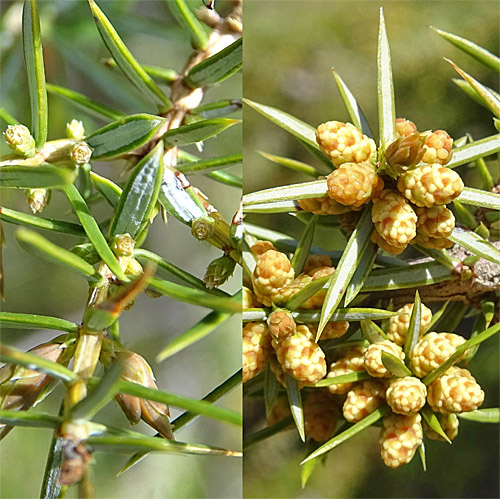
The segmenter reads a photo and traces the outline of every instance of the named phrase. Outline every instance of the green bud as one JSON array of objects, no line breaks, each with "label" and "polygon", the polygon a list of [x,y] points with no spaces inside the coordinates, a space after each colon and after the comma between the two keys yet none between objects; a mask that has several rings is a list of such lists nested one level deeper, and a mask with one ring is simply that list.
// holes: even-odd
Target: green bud
[{"label": "green bud", "polygon": [[35,141],[27,127],[23,125],[18,124],[16,125],[9,125],[4,134],[5,139],[10,148],[16,153],[28,157],[34,156],[35,152]]},{"label": "green bud", "polygon": [[51,195],[51,191],[46,189],[40,188],[35,189],[26,189],[26,196],[30,207],[33,213],[41,213],[46,205],[49,203]]},{"label": "green bud", "polygon": [[473,268],[474,266],[480,258],[480,256],[474,255],[469,255],[462,262],[465,266]]},{"label": "green bud", "polygon": [[66,133],[68,138],[79,140],[79,141],[84,139],[85,133],[83,125],[84,124],[80,121],[73,119],[71,122],[66,124]]},{"label": "green bud", "polygon": [[230,278],[234,271],[236,263],[231,257],[225,255],[219,258],[218,258],[210,263],[207,269],[204,277],[204,281],[208,289],[212,289],[219,286],[223,284]]},{"label": "green bud", "polygon": [[115,236],[112,241],[111,247],[116,256],[126,256],[128,257],[133,255],[135,246],[135,242],[127,232],[126,234],[120,234]]},{"label": "green bud", "polygon": [[199,240],[205,240],[209,238],[214,234],[215,226],[215,221],[210,216],[205,216],[194,220],[192,223],[192,234]]},{"label": "green bud", "polygon": [[76,255],[80,257],[92,265],[98,263],[101,259],[94,247],[91,243],[85,243],[78,245],[74,246],[70,251]]},{"label": "green bud", "polygon": [[460,278],[462,281],[466,281],[472,279],[473,275],[473,273],[472,269],[466,266],[464,266],[460,274]]},{"label": "green bud", "polygon": [[92,154],[92,149],[88,146],[86,142],[81,142],[75,145],[74,145],[71,151],[70,156],[73,162],[77,164],[84,164],[89,162]]},{"label": "green bud", "polygon": [[126,275],[135,276],[141,275],[143,273],[143,269],[141,265],[135,258],[131,257],[120,257],[123,258],[127,258],[125,273]]},{"label": "green bud", "polygon": [[475,233],[486,239],[489,239],[490,237],[490,232],[483,222],[481,222],[479,226],[474,230]]}]

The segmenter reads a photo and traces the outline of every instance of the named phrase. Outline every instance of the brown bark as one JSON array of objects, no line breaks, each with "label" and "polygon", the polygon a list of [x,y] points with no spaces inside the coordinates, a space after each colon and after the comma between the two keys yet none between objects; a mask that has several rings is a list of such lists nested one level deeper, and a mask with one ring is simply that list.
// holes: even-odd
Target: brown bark
[{"label": "brown bark", "polygon": [[[440,302],[448,300],[462,302],[477,307],[483,299],[489,299],[496,304],[496,320],[499,319],[500,311],[498,293],[500,289],[500,264],[480,258],[472,268],[457,265],[454,278],[440,283],[418,287],[384,292],[384,301],[393,301],[394,306],[398,307],[414,301],[415,293],[417,289],[423,302]],[[462,261],[472,254],[460,245],[456,245],[448,251],[451,256]],[[432,262],[432,258],[423,258],[410,262],[414,264]],[[364,303],[373,303],[381,298],[375,294],[367,299]],[[500,241],[491,243],[500,250]],[[467,273],[471,269],[472,277],[468,278]]]}]

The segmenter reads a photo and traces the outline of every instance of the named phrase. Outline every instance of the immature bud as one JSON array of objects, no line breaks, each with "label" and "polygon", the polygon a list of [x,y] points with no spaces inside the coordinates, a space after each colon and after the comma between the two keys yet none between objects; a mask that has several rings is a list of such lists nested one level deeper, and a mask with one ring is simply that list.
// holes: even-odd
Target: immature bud
[{"label": "immature bud", "polygon": [[359,422],[379,407],[384,404],[386,396],[385,394],[387,387],[385,382],[381,380],[366,380],[355,384],[353,388],[347,394],[347,398],[343,406],[343,414],[345,419],[350,422]]},{"label": "immature bud", "polygon": [[92,154],[92,150],[86,142],[80,142],[75,144],[72,149],[70,155],[71,159],[75,164],[80,165],[85,164],[89,162]]},{"label": "immature bud", "polygon": [[323,254],[314,254],[309,256],[304,266],[303,272],[308,273],[317,269],[321,267],[332,267],[332,262],[331,258],[327,255]]},{"label": "immature bud", "polygon": [[342,337],[347,331],[349,328],[349,322],[345,321],[331,321],[326,324],[321,334],[320,339],[321,340],[333,339]]},{"label": "immature bud", "polygon": [[377,377],[391,377],[392,373],[386,369],[382,361],[382,352],[384,351],[393,355],[403,361],[405,357],[405,355],[401,347],[387,340],[383,340],[383,341],[371,344],[367,349],[365,353],[364,359],[366,371],[372,376]]},{"label": "immature bud", "polygon": [[[339,376],[365,370],[364,359],[366,348],[362,347],[353,347],[347,351],[343,357],[331,364],[328,373],[327,378],[331,379]],[[352,382],[350,383],[345,383],[329,385],[328,388],[331,393],[338,394],[345,394],[356,384]]]},{"label": "immature bud", "polygon": [[192,221],[191,231],[194,237],[201,241],[205,240],[209,238],[214,234],[215,226],[215,221],[212,217],[208,216],[204,216]]},{"label": "immature bud", "polygon": [[[165,404],[125,394],[118,394],[116,397],[117,401],[131,424],[136,424],[141,419],[157,431],[164,437],[168,439],[174,439],[169,418],[169,408]],[[154,375],[151,368],[144,358],[138,354],[133,352],[120,352],[119,357],[123,359],[123,370],[121,376],[123,380],[139,384],[143,386],[157,390]]]},{"label": "immature bud", "polygon": [[[447,437],[452,441],[458,434],[459,420],[456,414],[444,414],[438,413],[437,417],[442,428]],[[445,439],[431,428],[424,419],[423,429],[426,436],[431,439],[441,441],[446,441]]]},{"label": "immature bud", "polygon": [[458,335],[450,333],[442,333],[430,332],[421,338],[410,353],[410,357],[414,372],[418,377],[422,378],[445,362],[450,356],[454,354],[457,348],[465,342],[464,338]]},{"label": "immature bud", "polygon": [[398,193],[386,188],[373,200],[372,217],[376,230],[383,239],[392,246],[403,248],[415,237],[417,217],[413,209],[404,197]]},{"label": "immature bud", "polygon": [[366,369],[364,361],[364,358],[367,348],[362,346],[357,346],[350,348],[346,351],[341,359],[350,368],[354,371],[363,371]]},{"label": "immature bud", "polygon": [[348,162],[359,163],[372,159],[376,153],[376,146],[374,141],[366,136],[352,124],[335,121],[329,121],[318,126],[316,133],[316,139],[323,153],[326,154],[335,166],[339,166],[344,163]]},{"label": "immature bud", "polygon": [[[40,372],[18,365],[7,364],[0,368],[0,409],[15,411],[20,410],[27,410],[35,406],[45,398],[51,391],[55,385],[55,380],[50,376]],[[56,362],[62,365],[67,365],[74,351],[74,346],[68,346],[63,343],[49,342],[37,346],[28,352],[32,354],[52,362]],[[0,424],[0,440],[10,431],[11,427]]]},{"label": "immature bud", "polygon": [[[402,346],[404,344],[408,330],[414,303],[410,303],[397,310],[397,315],[390,317],[387,335],[390,340],[398,345]],[[432,320],[432,311],[422,303],[421,306],[421,316],[419,333],[419,337],[423,335],[427,330]]]},{"label": "immature bud", "polygon": [[[285,305],[287,301],[304,288],[308,284],[312,282],[312,278],[306,274],[301,274],[296,278],[295,278],[291,284],[284,286],[277,290],[273,294],[273,302],[280,306]],[[304,304],[302,304],[300,308],[304,308]]]},{"label": "immature bud", "polygon": [[[324,302],[326,296],[327,290],[325,289],[320,289],[311,297],[303,303],[300,308],[312,310],[321,308]],[[310,272],[311,282],[326,276],[332,275],[335,271],[335,267],[321,267]]]},{"label": "immature bud", "polygon": [[118,259],[121,267],[125,272],[126,276],[137,276],[142,275],[144,271],[142,266],[135,258],[131,257],[119,257]]},{"label": "immature bud", "polygon": [[480,386],[472,376],[468,370],[454,367],[444,373],[445,374],[433,382],[428,388],[427,400],[433,411],[445,414],[467,412],[475,410],[484,402],[484,393]]},{"label": "immature bud", "polygon": [[[327,375],[327,379],[335,378],[339,376],[350,374],[354,372],[342,359],[331,364],[328,371]],[[350,382],[348,383],[343,383],[328,385],[329,391],[333,394],[344,394],[348,392],[354,386],[355,382]]]},{"label": "immature bud", "polygon": [[131,236],[127,233],[123,234],[116,235],[113,239],[111,243],[111,248],[116,256],[125,256],[129,257],[134,255],[135,242]]},{"label": "immature bud", "polygon": [[[43,391],[53,379],[49,376],[41,372],[18,365],[5,364],[0,370],[0,408],[11,410],[25,410],[35,405]],[[65,344],[49,342],[37,346],[30,350],[29,353],[50,361],[63,364],[67,364],[74,348],[72,347],[67,348]]]},{"label": "immature bud", "polygon": [[243,310],[253,308],[255,308],[259,306],[259,304],[256,297],[252,291],[248,288],[244,286],[243,285],[242,292],[242,306]]},{"label": "immature bud", "polygon": [[414,204],[420,207],[431,207],[435,205],[444,205],[449,203],[461,193],[464,187],[463,181],[455,171],[436,163],[431,165],[425,165],[417,168],[402,175],[399,179],[397,185],[398,190],[410,201]]},{"label": "immature bud", "polygon": [[418,379],[409,375],[408,377],[398,378],[392,382],[386,393],[387,401],[388,404],[395,413],[406,415],[412,415],[418,413],[423,406],[425,405],[427,392],[426,386]]},{"label": "immature bud", "polygon": [[303,405],[305,428],[305,435],[318,442],[325,442],[333,437],[338,420],[339,411],[335,405],[333,398],[327,390],[321,389],[316,389],[307,396]]},{"label": "immature bud", "polygon": [[222,285],[230,278],[234,271],[236,263],[229,255],[224,255],[211,262],[207,268],[204,279],[207,288],[212,289]]},{"label": "immature bud", "polygon": [[417,234],[415,238],[411,242],[412,245],[418,245],[425,248],[434,249],[440,250],[452,247],[454,244],[450,239],[443,237],[432,237],[425,234],[417,230]]},{"label": "immature bud", "polygon": [[70,251],[86,261],[92,265],[98,263],[101,259],[94,246],[90,243],[85,243],[74,246]]},{"label": "immature bud", "polygon": [[408,416],[392,414],[383,418],[383,428],[380,435],[379,442],[381,446],[381,456],[385,464],[389,467],[396,468],[411,461],[416,451],[422,442],[423,434],[420,414]]},{"label": "immature bud", "polygon": [[401,136],[391,143],[386,149],[384,158],[386,163],[389,167],[388,172],[391,176],[395,176],[417,165],[423,158],[425,151],[424,145],[425,141],[425,137],[421,136],[417,131],[407,136]]},{"label": "immature bud", "polygon": [[375,230],[371,236],[371,241],[377,244],[380,248],[389,253],[394,255],[398,255],[402,253],[406,248],[406,246],[394,246],[390,244]]},{"label": "immature bud", "polygon": [[243,383],[247,382],[264,369],[271,351],[271,339],[267,325],[263,322],[248,322],[243,329],[243,344],[242,348],[243,362]]},{"label": "immature bud", "polygon": [[310,270],[308,274],[312,279],[314,281],[323,277],[328,276],[334,273],[336,269],[332,266],[321,266],[323,267],[318,267],[311,270]]},{"label": "immature bud", "polygon": [[315,198],[299,199],[298,202],[299,206],[304,210],[318,215],[335,215],[350,212],[352,208],[341,204],[326,195],[325,197]]},{"label": "immature bud", "polygon": [[[335,267],[321,267],[310,272],[310,275],[306,274],[301,274],[289,285],[282,288],[278,291],[273,299],[274,302],[278,304],[285,304],[289,299],[300,291],[311,282],[325,276],[330,275],[335,272]],[[327,290],[325,289],[321,289],[300,305],[300,308],[311,310],[321,308],[325,298]]]},{"label": "immature bud", "polygon": [[325,354],[321,349],[314,341],[311,333],[307,326],[299,325],[295,334],[283,340],[273,339],[272,344],[279,362],[284,371],[299,381],[307,385],[315,384],[325,376],[326,372]]},{"label": "immature bud", "polygon": [[251,250],[252,254],[257,257],[259,257],[267,251],[271,250],[278,251],[271,242],[267,241],[259,240],[254,244],[252,245]]},{"label": "immature bud", "polygon": [[40,188],[34,189],[26,189],[26,196],[30,207],[33,213],[41,213],[46,205],[49,203],[51,196],[51,191],[46,189]]},{"label": "immature bud", "polygon": [[280,288],[289,284],[293,281],[294,275],[294,271],[287,256],[283,253],[273,250],[269,250],[260,256],[255,267],[252,279],[255,293],[258,299],[266,306],[270,306],[273,300],[273,296],[277,294]]},{"label": "immature bud", "polygon": [[396,135],[399,137],[407,137],[417,132],[417,128],[415,124],[411,121],[403,118],[397,118],[395,123],[396,127]]},{"label": "immature bud", "polygon": [[381,178],[377,174],[374,166],[367,162],[357,163],[345,163],[327,176],[328,195],[337,202],[354,208],[358,208],[369,201],[383,189],[384,184]]},{"label": "immature bud", "polygon": [[417,224],[417,231],[427,236],[435,238],[446,238],[451,234],[455,226],[455,218],[452,212],[444,206],[437,205],[430,208],[422,207],[416,207],[415,211],[418,217]]},{"label": "immature bud", "polygon": [[296,333],[296,324],[289,311],[284,310],[276,310],[268,316],[268,323],[269,331],[273,337],[280,339],[284,339]]},{"label": "immature bud", "polygon": [[16,153],[26,157],[32,157],[35,153],[35,141],[27,127],[23,125],[18,124],[16,125],[9,125],[4,133],[5,139],[10,149]]},{"label": "immature bud", "polygon": [[66,124],[66,134],[68,138],[73,139],[80,141],[85,137],[85,132],[82,121],[79,121],[73,118],[72,121]]},{"label": "immature bud", "polygon": [[438,163],[442,165],[446,165],[450,161],[452,154],[453,140],[445,130],[437,130],[427,136],[425,140],[425,153],[422,160],[425,163],[431,164]]}]

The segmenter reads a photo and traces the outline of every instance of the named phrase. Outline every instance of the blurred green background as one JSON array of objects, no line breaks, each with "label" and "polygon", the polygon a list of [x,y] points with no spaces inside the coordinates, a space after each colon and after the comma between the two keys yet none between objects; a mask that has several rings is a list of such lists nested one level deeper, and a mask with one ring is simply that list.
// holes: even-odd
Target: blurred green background
[{"label": "blurred green background", "polygon": [[[475,78],[498,91],[499,77],[451,45],[429,29],[431,25],[467,38],[497,54],[499,46],[500,10],[497,1],[410,1],[388,2],[366,1],[270,1],[250,0],[245,3],[244,97],[281,109],[314,126],[328,120],[350,121],[330,72],[333,66],[354,94],[368,119],[373,132],[377,136],[376,58],[379,8],[383,6],[392,56],[397,116],[414,120],[419,130],[446,129],[455,139],[469,132],[476,139],[496,134],[491,114],[466,96],[450,79],[459,76],[442,57],[448,57]],[[330,453],[324,466],[318,465],[305,490],[301,490],[299,463],[307,453],[295,431],[286,432],[251,448],[244,456],[244,496],[248,498],[319,497],[337,498],[372,497],[499,497],[499,426],[461,421],[459,433],[452,446],[438,442],[426,442],[428,471],[424,473],[417,455],[410,464],[395,471],[384,467],[377,442],[379,429],[370,428]],[[250,108],[244,107],[244,191],[249,192],[274,186],[306,181],[310,178],[269,162],[258,154],[259,150],[318,166],[318,162],[291,136]],[[481,347],[470,368],[486,394],[483,407],[499,407],[499,339],[494,337]],[[245,220],[298,237],[305,226],[288,215],[248,215]],[[262,405],[245,400],[245,433],[252,433],[264,426]],[[316,232],[315,244],[329,250],[342,248],[346,241],[336,231],[325,230]],[[468,186],[481,186],[473,168],[463,167],[459,171]],[[470,335],[471,321],[465,321],[456,329],[459,334]],[[500,175],[495,161],[488,161],[495,179]]]},{"label": "blurred green background", "polygon": [[[141,294],[132,309],[123,315],[120,324],[123,344],[147,358],[155,373],[158,386],[163,390],[195,398],[202,398],[241,367],[241,350],[240,319],[236,316],[200,342],[159,364],[154,360],[157,353],[177,336],[207,314],[208,310],[164,298],[152,299]],[[95,25],[87,2],[82,0],[46,0],[39,2],[47,81],[73,89],[115,109],[130,113],[155,111],[123,76],[106,68],[100,61],[108,54]],[[126,455],[96,454],[93,472],[98,498],[241,497],[241,459],[220,457],[152,455],[118,478],[114,477],[127,460]],[[4,251],[6,298],[1,310],[59,316],[80,323],[87,297],[88,286],[84,280],[61,268],[35,258],[21,249],[13,237],[16,227],[5,223],[6,244]],[[189,36],[178,27],[164,1],[145,1],[115,0],[98,2],[136,58],[143,63],[181,71],[192,51]],[[13,431],[0,445],[0,497],[5,498],[38,498],[51,434],[47,431],[21,428]],[[28,92],[22,52],[21,31],[22,3],[2,0],[0,100],[3,106],[21,122],[30,125]],[[208,263],[221,255],[220,251],[193,238],[188,227],[171,218],[166,227],[158,216],[143,246],[202,279]],[[241,429],[202,417],[178,433],[178,440],[236,449],[240,449]],[[105,121],[90,116],[62,98],[49,95],[49,140],[64,137],[66,123],[73,118],[83,120],[87,134],[104,125]],[[226,219],[230,220],[237,208],[240,196],[239,189],[226,186],[200,175],[190,176],[191,182],[205,193]],[[217,138],[207,141],[201,155],[194,146],[188,151],[206,158],[239,152],[241,148],[241,127],[236,126]],[[55,336],[55,332],[38,332],[2,329],[1,341],[27,350]],[[241,73],[207,92],[204,103],[241,96]],[[54,192],[50,203],[43,212],[44,217],[76,221],[68,203],[60,193]],[[96,164],[97,172],[122,184],[128,176],[122,161]],[[23,191],[5,190],[1,193],[1,205],[29,213]],[[128,422],[114,402],[100,412],[96,420],[127,428]],[[237,389],[220,401],[220,405],[236,410],[241,408],[241,391]],[[56,413],[62,393],[60,389],[39,406],[39,410]],[[54,236],[43,231],[45,236],[68,249],[81,240],[71,236]],[[92,206],[93,213],[100,222],[111,216],[106,202]],[[223,289],[234,294],[239,287],[240,276],[236,275]],[[222,15],[231,8],[230,2],[218,0],[216,8]],[[136,430],[149,434],[154,431],[141,422]],[[188,2],[194,9],[202,6],[201,0]],[[173,418],[181,413],[178,409],[170,407]],[[68,497],[76,497],[76,488],[68,492]],[[8,152],[2,143],[2,154]],[[238,167],[229,170],[238,173]]]}]

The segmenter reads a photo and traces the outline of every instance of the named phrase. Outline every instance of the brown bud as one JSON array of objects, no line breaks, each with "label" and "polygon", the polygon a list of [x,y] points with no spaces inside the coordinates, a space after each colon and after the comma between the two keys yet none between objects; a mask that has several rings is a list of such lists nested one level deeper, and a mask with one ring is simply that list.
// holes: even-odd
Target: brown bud
[{"label": "brown bud", "polygon": [[308,273],[317,269],[321,267],[332,267],[332,262],[331,258],[327,255],[323,254],[314,254],[309,256],[304,266],[303,271],[304,273]]},{"label": "brown bud", "polygon": [[[17,410],[26,410],[37,404],[48,394],[54,378],[38,371],[32,370],[22,366],[6,364],[0,370],[0,409]],[[49,342],[37,346],[28,352],[32,354],[51,361],[65,365],[68,363],[74,349],[73,345],[69,347],[63,343]]]},{"label": "brown bud", "polygon": [[388,146],[385,152],[385,162],[389,167],[387,174],[398,174],[410,169],[419,163],[422,159],[425,153],[425,137],[416,132],[406,136],[399,137]]},{"label": "brown bud", "polygon": [[276,338],[280,338],[283,339],[296,333],[296,324],[294,320],[289,312],[285,310],[276,310],[269,316],[268,321],[269,332]]},{"label": "brown bud", "polygon": [[273,250],[277,251],[277,250],[271,242],[267,241],[262,241],[258,241],[252,245],[251,250],[254,256],[258,257],[265,253],[266,251]]},{"label": "brown bud", "polygon": [[91,458],[91,453],[84,444],[80,442],[80,440],[72,435],[65,435],[62,439],[61,450],[62,448],[63,461],[60,468],[59,481],[61,485],[72,485],[79,482],[85,474],[87,464]]},{"label": "brown bud", "polygon": [[[136,424],[141,419],[157,431],[166,438],[174,440],[169,418],[169,407],[165,404],[125,394],[118,394],[116,398],[120,406],[129,420],[131,424]],[[123,359],[124,368],[121,375],[122,379],[156,390],[157,387],[152,369],[143,357],[133,352],[120,352],[119,357]]]}]

